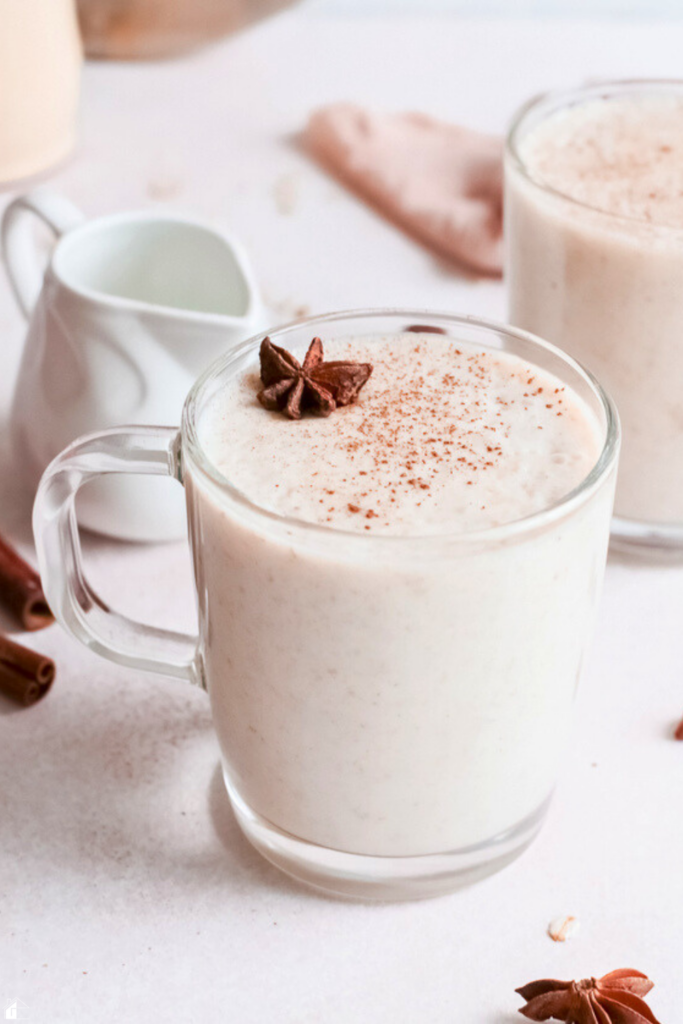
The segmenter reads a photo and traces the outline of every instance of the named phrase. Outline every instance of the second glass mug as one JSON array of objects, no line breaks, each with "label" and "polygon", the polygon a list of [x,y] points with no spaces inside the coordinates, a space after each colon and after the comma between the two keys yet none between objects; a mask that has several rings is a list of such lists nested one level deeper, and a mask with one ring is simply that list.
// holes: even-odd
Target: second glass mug
[{"label": "second glass mug", "polygon": [[[35,502],[34,527],[46,599],[62,625],[95,652],[117,663],[186,679],[208,691],[230,801],[244,834],[263,855],[292,876],[329,891],[361,898],[408,899],[445,893],[505,866],[527,846],[542,825],[570,728],[577,679],[604,571],[619,444],[619,425],[613,406],[596,381],[567,355],[525,332],[469,317],[382,310],[333,314],[297,322],[269,333],[274,342],[300,354],[313,337],[398,334],[415,322],[484,349],[509,352],[560,378],[583,398],[599,421],[604,445],[596,465],[575,490],[555,504],[521,520],[475,532],[421,537],[360,534],[301,521],[259,508],[221,476],[201,448],[202,417],[227,380],[256,365],[262,334],[238,346],[199,379],[186,400],[181,429],[125,426],[76,441],[46,470]],[[96,475],[116,472],[170,475],[185,485],[197,592],[199,638],[153,629],[111,611],[98,599],[83,574],[74,505],[77,490]]]},{"label": "second glass mug", "polygon": [[636,80],[601,83],[533,98],[517,113],[507,138],[505,156],[505,202],[506,274],[510,295],[509,318],[512,323],[552,341],[593,371],[608,389],[620,412],[623,441],[613,527],[614,545],[629,551],[683,557],[683,414],[680,407],[683,382],[683,228],[614,213],[579,201],[539,181],[525,159],[525,140],[551,117],[560,120],[570,111],[586,103],[661,99],[683,103],[683,81]]}]

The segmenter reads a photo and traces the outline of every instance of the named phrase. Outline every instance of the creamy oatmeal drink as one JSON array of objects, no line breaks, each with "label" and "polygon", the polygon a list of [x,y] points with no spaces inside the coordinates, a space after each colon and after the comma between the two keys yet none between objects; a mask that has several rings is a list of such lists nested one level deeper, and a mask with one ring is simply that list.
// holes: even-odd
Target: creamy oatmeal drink
[{"label": "creamy oatmeal drink", "polygon": [[[431,317],[415,331],[401,314],[326,317],[273,334],[263,381],[259,375],[258,344],[251,342],[199,386],[184,426],[191,440],[184,464],[199,599],[203,666],[231,799],[246,835],[274,862],[300,877],[335,890],[367,895],[402,896],[441,891],[504,864],[527,844],[542,820],[568,734],[577,677],[603,572],[611,509],[617,441],[610,405],[591,379],[561,354],[521,333],[456,318]],[[319,384],[330,385],[340,361],[364,377],[351,404],[320,408]],[[310,371],[321,351],[309,355],[302,382],[288,352],[301,363],[313,335],[322,337],[325,363]]]},{"label": "creamy oatmeal drink", "polygon": [[509,137],[506,160],[506,228],[511,322],[550,339],[592,369],[614,397],[622,420],[624,439],[616,501],[616,535],[624,544],[683,549],[683,147],[683,84],[668,82],[637,82],[602,85],[536,100],[521,112]]},{"label": "creamy oatmeal drink", "polygon": [[[54,460],[41,481],[34,508],[34,530],[45,596],[63,627],[98,653],[120,664],[189,680],[208,690],[230,800],[245,835],[272,862],[301,880],[346,895],[387,899],[414,898],[446,892],[503,866],[522,851],[540,828],[570,727],[572,703],[604,568],[619,443],[617,415],[598,383],[562,352],[524,332],[470,318],[398,311],[363,311],[303,320],[234,348],[196,383],[185,403],[182,428],[120,427],[82,438]],[[98,599],[84,575],[74,502],[79,488],[102,473],[169,475],[186,485],[198,604],[199,636],[193,637],[133,622]]]}]

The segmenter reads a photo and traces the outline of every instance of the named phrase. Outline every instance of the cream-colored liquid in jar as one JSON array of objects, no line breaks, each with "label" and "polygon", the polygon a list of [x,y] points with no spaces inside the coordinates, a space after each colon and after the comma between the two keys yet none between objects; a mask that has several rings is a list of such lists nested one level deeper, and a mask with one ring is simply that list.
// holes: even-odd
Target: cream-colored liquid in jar
[{"label": "cream-colored liquid in jar", "polygon": [[518,146],[526,177],[509,160],[506,178],[506,227],[511,321],[561,346],[591,369],[615,399],[622,420],[623,442],[615,511],[623,517],[658,524],[683,524],[683,407],[680,400],[683,370],[683,96],[659,94],[592,99],[553,114],[529,131]]},{"label": "cream-colored liquid in jar", "polygon": [[[207,683],[229,785],[258,815],[300,839],[347,852],[400,856],[455,850],[485,842],[538,812],[550,794],[568,732],[579,664],[602,572],[611,506],[611,487],[602,490],[577,513],[552,520],[522,538],[470,544],[453,552],[446,538],[509,523],[553,505],[578,486],[598,461],[605,429],[582,398],[558,379],[513,355],[481,350],[441,336],[403,335],[332,340],[325,344],[325,358],[371,362],[375,368],[358,401],[325,419],[308,415],[294,422],[259,406],[256,369],[229,382],[201,418],[199,440],[212,465],[261,510],[325,528],[308,537],[275,518],[271,524],[240,503],[228,502],[189,465],[187,469],[191,532],[204,626],[203,648]],[[411,538],[430,536],[429,554],[411,552]]]},{"label": "cream-colored liquid in jar", "polygon": [[65,157],[74,146],[82,56],[75,0],[3,0],[0,4],[0,182],[7,182],[41,172]]}]

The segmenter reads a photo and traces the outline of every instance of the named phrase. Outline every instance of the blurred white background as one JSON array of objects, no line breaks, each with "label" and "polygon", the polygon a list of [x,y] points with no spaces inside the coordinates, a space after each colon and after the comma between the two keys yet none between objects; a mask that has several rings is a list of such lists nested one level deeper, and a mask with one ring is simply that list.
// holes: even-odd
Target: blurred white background
[{"label": "blurred white background", "polygon": [[308,7],[322,12],[340,14],[361,14],[420,13],[459,12],[466,16],[544,17],[611,18],[629,19],[634,18],[683,18],[683,0],[308,0]]}]

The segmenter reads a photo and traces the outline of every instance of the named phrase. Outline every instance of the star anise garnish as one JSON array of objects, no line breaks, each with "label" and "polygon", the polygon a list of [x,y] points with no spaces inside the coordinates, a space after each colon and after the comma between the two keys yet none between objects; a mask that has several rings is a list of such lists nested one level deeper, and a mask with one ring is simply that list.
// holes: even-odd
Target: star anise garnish
[{"label": "star anise garnish", "polygon": [[261,377],[264,387],[258,394],[258,400],[266,409],[280,411],[292,419],[300,419],[303,410],[310,409],[322,416],[329,416],[338,406],[345,406],[355,402],[361,389],[370,377],[372,370],[372,364],[337,361],[324,362],[322,341],[319,337],[314,338],[301,365],[291,353],[275,345],[266,337],[261,344],[260,351]]},{"label": "star anise garnish", "polygon": [[570,1024],[660,1024],[643,998],[655,985],[643,974],[637,970],[624,969],[611,972],[598,979],[594,978],[567,982],[548,979],[532,982],[516,990],[528,1003],[518,1011],[532,1021],[558,1020]]}]

